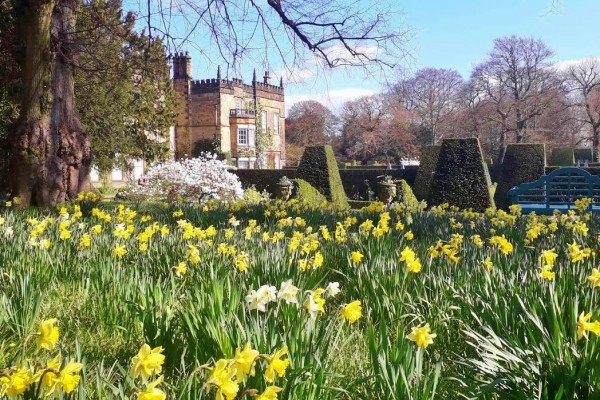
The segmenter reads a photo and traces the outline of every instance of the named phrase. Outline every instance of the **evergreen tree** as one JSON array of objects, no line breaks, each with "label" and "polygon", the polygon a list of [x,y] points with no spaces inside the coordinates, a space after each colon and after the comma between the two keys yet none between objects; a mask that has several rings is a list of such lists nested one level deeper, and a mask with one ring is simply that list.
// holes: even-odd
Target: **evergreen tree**
[{"label": "evergreen tree", "polygon": [[82,123],[92,141],[92,164],[103,173],[109,172],[115,165],[127,170],[129,157],[151,161],[167,158],[168,150],[168,128],[174,123],[175,113],[174,98],[171,88],[167,56],[160,40],[150,40],[145,35],[134,30],[135,21],[132,14],[122,15],[122,0],[94,0],[84,6],[77,22],[77,42],[81,46],[75,72],[75,92],[77,109]]}]

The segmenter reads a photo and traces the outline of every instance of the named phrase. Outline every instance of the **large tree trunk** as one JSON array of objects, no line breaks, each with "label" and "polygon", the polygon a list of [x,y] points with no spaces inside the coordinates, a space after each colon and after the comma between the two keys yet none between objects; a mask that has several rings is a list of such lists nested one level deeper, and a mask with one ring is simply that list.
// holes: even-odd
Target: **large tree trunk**
[{"label": "large tree trunk", "polygon": [[14,158],[11,166],[13,181],[12,186],[14,195],[20,197],[24,205],[33,205],[48,207],[76,196],[79,191],[90,189],[89,178],[91,155],[90,141],[80,124],[74,108],[74,75],[71,63],[74,59],[75,47],[73,41],[75,26],[75,16],[80,0],[29,0],[22,17],[22,39],[27,49],[23,69],[24,92],[19,125],[15,131],[12,143],[14,147]]}]

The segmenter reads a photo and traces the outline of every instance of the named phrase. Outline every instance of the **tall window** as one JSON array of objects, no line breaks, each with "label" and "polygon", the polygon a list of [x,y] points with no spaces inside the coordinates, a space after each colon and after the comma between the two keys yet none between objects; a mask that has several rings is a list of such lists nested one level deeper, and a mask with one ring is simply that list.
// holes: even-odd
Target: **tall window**
[{"label": "tall window", "polygon": [[273,131],[274,135],[279,135],[279,115],[278,113],[274,113],[273,120]]},{"label": "tall window", "polygon": [[262,129],[266,132],[268,128],[267,113],[267,111],[262,111],[261,116]]},{"label": "tall window", "polygon": [[237,137],[237,143],[238,145],[254,147],[255,145],[255,125],[242,125],[238,126]]},{"label": "tall window", "polygon": [[249,141],[248,128],[244,127],[238,127],[238,137],[237,144],[240,145],[248,145]]}]

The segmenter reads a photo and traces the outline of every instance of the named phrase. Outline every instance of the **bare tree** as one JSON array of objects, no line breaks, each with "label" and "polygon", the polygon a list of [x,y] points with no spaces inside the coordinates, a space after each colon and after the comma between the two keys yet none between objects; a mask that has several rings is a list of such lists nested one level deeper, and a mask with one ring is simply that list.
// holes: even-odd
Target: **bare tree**
[{"label": "bare tree", "polygon": [[411,116],[409,112],[388,96],[382,95],[366,96],[344,104],[341,117],[343,128],[342,127],[343,151],[350,157],[363,161],[378,161],[391,162],[402,157],[412,157],[415,153],[414,139],[411,127]]},{"label": "bare tree", "polygon": [[287,113],[286,124],[286,142],[293,144],[304,146],[322,144],[330,144],[338,132],[339,119],[329,109],[317,101],[309,100],[294,104]]},{"label": "bare tree", "polygon": [[552,101],[551,90],[557,86],[555,75],[550,63],[553,52],[540,40],[519,37],[513,36],[497,39],[487,61],[477,66],[472,73],[472,78],[479,92],[495,105],[496,120],[500,133],[501,152],[499,160],[503,159],[504,150],[508,140],[508,134],[514,133],[515,141],[519,143],[526,139],[528,124],[535,117],[540,115],[548,108]]},{"label": "bare tree", "polygon": [[449,69],[426,68],[416,72],[413,78],[402,80],[392,87],[392,92],[400,103],[406,110],[415,112],[419,119],[420,123],[431,135],[431,144],[435,144],[444,136],[443,122],[448,115],[455,110],[458,104],[458,96],[463,84],[463,79],[457,71]]},{"label": "bare tree", "polygon": [[[252,0],[186,1],[154,2],[148,0],[147,20],[150,40],[157,35],[166,36],[174,45],[179,45],[194,32],[202,29],[205,46],[216,43],[216,48],[206,52],[218,51],[223,59],[242,62],[251,53],[263,53],[275,50],[285,60],[297,61],[296,55],[303,49],[315,54],[328,66],[349,65],[392,65],[401,57],[405,34],[389,27],[388,19],[391,15],[358,1],[349,3],[342,0],[269,0],[262,2]],[[14,157],[11,164],[12,186],[13,194],[20,197],[24,205],[50,206],[73,197],[80,191],[90,187],[91,145],[89,137],[82,127],[75,110],[73,67],[78,48],[73,41],[77,11],[83,0],[10,0],[15,18],[13,34],[24,53],[15,54],[15,58],[22,62],[23,97],[18,126],[11,137]],[[186,18],[190,23],[178,38],[173,32],[180,20],[173,20],[178,9],[182,11],[176,18]],[[151,9],[157,3],[158,13]]]},{"label": "bare tree", "polygon": [[569,91],[572,95],[573,103],[578,109],[577,118],[584,126],[588,128],[590,134],[586,136],[586,139],[591,140],[595,155],[599,160],[600,154],[600,60],[596,58],[590,58],[570,67],[566,73],[566,83]]}]

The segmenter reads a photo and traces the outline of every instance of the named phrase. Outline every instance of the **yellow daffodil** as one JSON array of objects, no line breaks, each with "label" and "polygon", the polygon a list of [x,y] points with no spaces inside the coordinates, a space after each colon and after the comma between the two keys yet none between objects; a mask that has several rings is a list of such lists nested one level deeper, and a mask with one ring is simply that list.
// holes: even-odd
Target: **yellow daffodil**
[{"label": "yellow daffodil", "polygon": [[229,367],[229,361],[225,359],[221,359],[216,362],[214,367],[211,370],[211,374],[208,379],[206,385],[213,385],[217,387],[216,400],[223,400],[224,397],[227,400],[232,400],[236,398],[239,391],[239,386],[237,382],[232,379],[236,374],[236,370]]},{"label": "yellow daffodil", "polygon": [[66,394],[70,393],[78,386],[80,379],[79,373],[83,366],[81,363],[73,362],[69,362],[59,373],[56,382],[59,387],[63,389]]},{"label": "yellow daffodil", "polygon": [[236,378],[238,382],[243,381],[246,375],[254,376],[254,363],[256,359],[259,355],[259,352],[251,348],[251,344],[247,343],[242,351],[240,348],[236,348],[236,353],[232,361],[231,368],[236,369]]},{"label": "yellow daffodil", "polygon": [[357,320],[361,318],[362,314],[362,308],[360,300],[357,300],[344,305],[341,311],[341,317],[345,320],[352,324],[356,322]]},{"label": "yellow daffodil", "polygon": [[266,387],[264,392],[256,397],[255,400],[276,400],[279,398],[278,397],[277,393],[281,392],[282,388],[275,386],[270,386]]},{"label": "yellow daffodil", "polygon": [[160,376],[155,380],[147,384],[146,388],[138,393],[137,400],[166,400],[166,393],[157,387],[157,386],[163,382],[163,376]]},{"label": "yellow daffodil", "polygon": [[174,267],[175,274],[179,277],[185,275],[187,272],[187,264],[183,261],[178,264],[178,265]]},{"label": "yellow daffodil", "polygon": [[38,380],[41,376],[41,386],[46,392],[50,393],[54,391],[56,385],[61,364],[61,356],[57,356],[47,361],[45,369],[41,370],[34,375],[34,380]]},{"label": "yellow daffodil", "polygon": [[487,271],[492,271],[494,266],[492,261],[490,257],[486,257],[482,262],[483,266],[484,266],[489,270]]},{"label": "yellow daffodil", "polygon": [[91,244],[91,238],[89,234],[85,233],[81,236],[79,243],[79,247],[82,248],[86,248],[90,246]]},{"label": "yellow daffodil", "polygon": [[33,381],[33,377],[31,372],[29,369],[17,368],[17,369],[4,376],[0,376],[0,393],[4,393],[6,395],[10,398],[14,398],[24,393],[27,388]]},{"label": "yellow daffodil", "polygon": [[424,326],[420,327],[413,327],[411,333],[405,336],[410,340],[416,343],[416,345],[423,348],[427,348],[431,344],[433,343],[433,339],[437,336],[435,333],[431,333],[431,330],[428,322]]},{"label": "yellow daffodil", "polygon": [[596,268],[593,268],[592,271],[591,275],[588,277],[588,281],[589,281],[593,288],[600,287],[600,270]]},{"label": "yellow daffodil", "polygon": [[405,247],[403,251],[402,249],[400,260],[401,261],[410,261],[415,259],[416,257],[416,255],[413,250],[408,247]]},{"label": "yellow daffodil", "polygon": [[148,378],[154,374],[160,374],[162,370],[162,366],[166,357],[162,354],[163,348],[159,346],[153,349],[152,350],[148,344],[144,344],[141,348],[136,356],[132,360],[132,364],[130,370],[130,375],[135,378],[141,376]]},{"label": "yellow daffodil", "polygon": [[592,313],[584,314],[586,313],[582,312],[579,317],[577,324],[577,336],[578,340],[579,340],[585,337],[587,340],[587,330],[597,335],[600,335],[600,321],[589,322],[592,316]]},{"label": "yellow daffodil", "polygon": [[364,257],[362,253],[358,251],[354,251],[352,252],[350,257],[352,262],[355,263],[359,263],[363,258]]},{"label": "yellow daffodil", "polygon": [[127,250],[125,246],[124,245],[116,244],[112,252],[113,256],[120,259],[121,258],[127,254]]},{"label": "yellow daffodil", "polygon": [[543,250],[540,256],[540,260],[542,260],[543,264],[551,267],[554,265],[556,258],[557,260],[558,254],[553,250],[555,249],[551,249],[549,250]]},{"label": "yellow daffodil", "polygon": [[283,377],[290,363],[289,358],[282,359],[287,354],[288,350],[287,346],[284,346],[272,355],[267,357],[268,365],[264,373],[265,382],[270,383],[274,382],[276,376]]},{"label": "yellow daffodil", "polygon": [[544,265],[546,266],[542,266],[541,269],[539,276],[544,279],[549,280],[553,280],[555,276],[555,272],[552,271],[552,267],[548,265]]},{"label": "yellow daffodil", "polygon": [[422,266],[419,259],[412,259],[414,260],[407,261],[406,264],[406,272],[418,273],[422,270]]},{"label": "yellow daffodil", "polygon": [[53,318],[45,320],[40,323],[39,328],[36,339],[36,350],[44,349],[49,350],[53,350],[55,347],[59,339],[59,329],[56,325],[57,319]]}]

